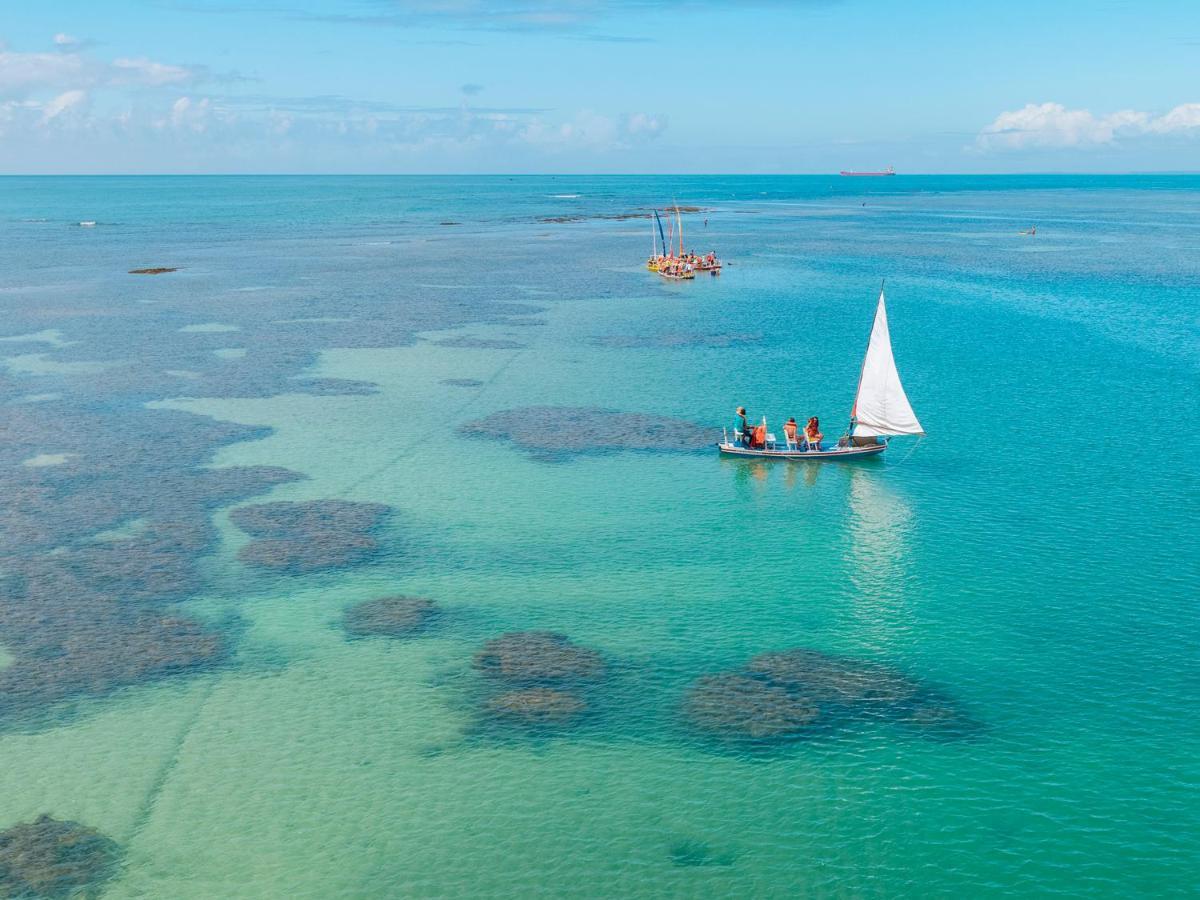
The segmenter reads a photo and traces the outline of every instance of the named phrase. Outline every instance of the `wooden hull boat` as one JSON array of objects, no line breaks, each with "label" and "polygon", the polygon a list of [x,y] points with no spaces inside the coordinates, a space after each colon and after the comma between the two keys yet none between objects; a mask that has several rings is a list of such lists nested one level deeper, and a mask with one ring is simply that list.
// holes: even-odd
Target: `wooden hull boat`
[{"label": "wooden hull boat", "polygon": [[853,445],[830,447],[823,446],[803,449],[806,445],[791,447],[778,447],[769,445],[763,448],[751,448],[738,444],[723,441],[716,444],[721,455],[760,459],[817,460],[849,460],[875,456],[883,453],[887,448],[887,443],[882,442],[860,446]]}]

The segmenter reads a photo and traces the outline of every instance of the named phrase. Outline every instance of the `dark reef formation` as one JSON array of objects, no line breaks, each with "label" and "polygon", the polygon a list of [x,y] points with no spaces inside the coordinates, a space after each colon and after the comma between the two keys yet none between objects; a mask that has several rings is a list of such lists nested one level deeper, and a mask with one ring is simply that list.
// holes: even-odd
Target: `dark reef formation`
[{"label": "dark reef formation", "polygon": [[239,559],[249,564],[292,573],[303,573],[355,564],[369,559],[380,547],[371,533],[380,525],[390,507],[380,504],[328,499],[304,502],[282,501],[243,507],[233,510],[230,516],[232,522],[255,539],[240,549]]},{"label": "dark reef formation", "polygon": [[[0,365],[0,642],[15,660],[0,672],[0,728],[10,715],[75,695],[100,695],[128,683],[201,670],[227,657],[233,635],[228,628],[190,620],[169,606],[204,587],[198,561],[215,546],[212,513],[301,476],[273,467],[211,469],[216,450],[233,443],[264,438],[270,429],[232,424],[157,405],[175,398],[266,398],[282,394],[357,395],[376,390],[369,382],[307,377],[323,350],[411,346],[423,332],[524,321],[541,312],[520,285],[497,282],[467,297],[437,286],[462,253],[457,243],[427,244],[421,254],[365,256],[354,241],[299,239],[293,227],[276,228],[277,212],[268,203],[229,227],[164,229],[155,241],[164,262],[124,277],[143,237],[119,232],[87,251],[32,266],[27,249],[39,225],[0,221],[0,270],[9,275],[0,297],[0,336],[30,336],[4,344],[3,356],[36,357],[39,366],[22,371]],[[370,554],[374,540],[367,534],[342,539],[321,529],[322,565]],[[504,230],[476,237],[481,253],[497,259],[536,258],[541,249],[515,244]],[[248,557],[289,570],[305,567],[292,543],[248,550]],[[229,345],[229,333],[180,330],[197,322],[235,322],[242,358],[214,354]],[[226,198],[201,192],[191,199],[202,222],[225,209]],[[173,206],[167,186],[146,183],[141,199]],[[568,293],[596,277],[567,271]],[[161,278],[167,268],[189,269],[187,280]],[[37,336],[49,330],[61,336],[52,342]]]},{"label": "dark reef formation", "polygon": [[161,603],[131,600],[89,587],[86,581],[57,566],[53,557],[44,557],[23,566],[21,576],[6,576],[0,584],[0,632],[13,661],[0,672],[0,717],[33,711],[46,704],[79,695],[99,695],[150,679],[213,667],[226,659],[230,643],[225,631],[162,610]]},{"label": "dark reef formation", "polygon": [[[538,222],[545,224],[563,224],[580,222],[592,220],[605,221],[625,221],[637,219],[649,219],[653,217],[654,210],[644,208],[620,213],[578,214],[566,214],[539,218]],[[705,207],[691,206],[679,206],[660,211],[660,215],[674,215],[676,211],[683,214],[693,214],[708,211]]]},{"label": "dark reef formation", "polygon": [[594,342],[602,346],[617,348],[656,348],[695,347],[702,346],[723,348],[743,344],[762,341],[762,333],[722,333],[718,334],[686,332],[667,332],[653,335],[607,335],[596,338]]},{"label": "dark reef formation", "polygon": [[414,634],[426,627],[437,614],[438,608],[433,601],[425,598],[402,596],[391,596],[369,600],[351,607],[344,613],[342,622],[345,632],[352,637],[363,637],[377,635],[393,637],[402,637]]},{"label": "dark reef formation", "polygon": [[606,671],[604,660],[597,651],[577,645],[564,635],[548,631],[510,632],[488,641],[475,655],[474,665],[497,689],[483,701],[482,720],[486,725],[532,732],[557,729],[577,724],[588,711],[587,689],[603,678]]},{"label": "dark reef formation", "polygon": [[17,900],[79,896],[86,890],[90,896],[117,872],[120,855],[118,845],[99,831],[76,822],[59,820],[43,814],[33,822],[19,824],[0,833],[0,896]]},{"label": "dark reef formation", "polygon": [[449,386],[469,388],[480,387],[485,383],[481,380],[468,378],[450,378],[441,380],[440,384]]},{"label": "dark reef formation", "polygon": [[509,441],[540,461],[557,462],[580,456],[627,451],[692,452],[711,448],[718,436],[713,430],[686,420],[588,407],[533,406],[501,411],[459,426],[460,433],[468,436]]},{"label": "dark reef formation", "polygon": [[732,866],[736,861],[736,855],[731,852],[715,852],[706,842],[688,839],[675,842],[669,849],[669,854],[674,865],[681,867],[720,866]]},{"label": "dark reef formation", "polygon": [[700,731],[722,738],[746,738],[753,739],[780,738],[799,735],[820,717],[820,709],[810,698],[777,685],[740,673],[725,673],[703,677],[694,684],[686,698],[686,714],[690,723]]},{"label": "dark reef formation", "polygon": [[516,341],[501,339],[488,339],[465,336],[437,340],[433,342],[438,346],[450,348],[469,349],[482,349],[515,350],[527,349],[527,345]]},{"label": "dark reef formation", "polygon": [[[8,406],[0,426],[0,640],[14,661],[0,672],[0,719],[36,712],[42,706],[76,696],[94,696],[144,681],[207,668],[227,660],[230,640],[227,630],[180,616],[168,606],[195,593],[202,585],[197,559],[215,546],[217,534],[210,517],[215,509],[301,477],[295,473],[275,467],[200,468],[211,441],[226,443],[264,433],[164,410],[129,417],[122,428],[107,427],[93,410],[61,417],[37,411],[43,406],[53,410],[61,400],[35,406]],[[68,457],[62,465],[25,467],[20,461],[48,449]]]},{"label": "dark reef formation", "polygon": [[964,737],[977,727],[951,698],[898,670],[880,663],[830,655],[814,650],[801,648],[762,654],[751,659],[743,669],[703,676],[692,685],[684,700],[683,716],[693,730],[710,738],[732,744],[776,744],[848,727],[857,722],[878,720],[900,725],[932,737]]},{"label": "dark reef formation", "polygon": [[543,687],[514,690],[493,696],[486,703],[486,711],[491,717],[525,727],[533,727],[569,724],[583,713],[587,706],[586,702],[575,693]]},{"label": "dark reef formation", "polygon": [[477,669],[490,677],[512,683],[531,684],[558,684],[592,680],[604,675],[604,661],[597,651],[574,644],[565,635],[548,631],[526,631],[509,633],[487,641],[475,655],[474,664]]}]

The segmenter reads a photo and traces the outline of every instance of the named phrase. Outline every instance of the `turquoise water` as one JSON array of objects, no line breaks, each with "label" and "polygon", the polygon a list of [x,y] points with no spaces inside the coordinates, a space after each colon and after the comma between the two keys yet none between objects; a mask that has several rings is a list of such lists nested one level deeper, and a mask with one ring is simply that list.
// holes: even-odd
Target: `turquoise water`
[{"label": "turquoise water", "polygon": [[[121,845],[120,872],[102,885],[105,897],[1191,895],[1200,885],[1200,764],[1196,434],[1200,252],[1200,177],[592,178],[0,179],[4,531],[0,576],[0,688],[0,830],[46,813],[98,829]],[[593,432],[538,435],[548,452],[462,434],[461,425],[502,411],[542,405],[656,414],[721,428],[739,403],[775,422],[817,414],[835,435],[847,416],[881,278],[885,278],[896,359],[927,439],[897,441],[882,460],[849,465],[759,464],[694,452],[553,452],[589,443]],[[711,740],[684,714],[690,685],[767,651],[800,647],[890,665],[946,696],[971,727],[937,736],[869,719],[797,740],[752,745]],[[494,729],[480,715],[491,689],[471,660],[488,638],[523,629],[551,629],[603,654],[608,676],[588,691],[589,714],[561,729]],[[255,568],[237,558],[249,538],[227,518],[232,505],[330,498],[388,504],[376,555],[302,574]],[[107,681],[94,675],[138,627],[96,612],[123,603],[200,623],[230,648],[218,665]],[[684,218],[688,244],[726,258],[723,276],[667,285],[645,270],[649,223],[618,216],[673,200],[705,209]],[[62,662],[92,676],[54,693],[23,680],[31,626],[20,610],[43,587],[71,639],[102,635],[95,657],[67,648]],[[353,604],[392,593],[431,597],[443,615],[413,637],[348,640],[339,618]],[[280,466],[304,479],[272,477],[243,490],[188,487],[199,469]],[[98,537],[122,562],[87,562]],[[141,536],[186,521],[165,544]],[[126,274],[150,265],[180,268],[158,277]]]}]

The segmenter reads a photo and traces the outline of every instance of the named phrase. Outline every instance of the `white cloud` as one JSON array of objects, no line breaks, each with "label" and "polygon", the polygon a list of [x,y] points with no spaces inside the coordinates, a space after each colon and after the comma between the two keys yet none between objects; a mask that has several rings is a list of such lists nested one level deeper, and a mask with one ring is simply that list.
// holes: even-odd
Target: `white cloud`
[{"label": "white cloud", "polygon": [[667,126],[667,119],[665,115],[640,112],[625,117],[623,124],[626,134],[633,138],[654,139],[664,132]]},{"label": "white cloud", "polygon": [[197,71],[185,67],[160,63],[144,58],[118,58],[112,62],[110,71],[111,83],[115,85],[137,85],[154,87],[184,83],[194,80],[197,76]]},{"label": "white cloud", "polygon": [[149,88],[180,84],[199,80],[207,73],[198,68],[167,64],[144,58],[119,58],[110,62],[98,59],[85,51],[83,44],[66,34],[55,36],[58,52],[19,52],[7,50],[0,46],[0,98],[20,98],[61,92],[65,90],[88,90],[108,88]]},{"label": "white cloud", "polygon": [[1157,133],[1168,133],[1200,128],[1200,103],[1190,103],[1177,106],[1166,114],[1148,123],[1148,130]]},{"label": "white cloud", "polygon": [[211,111],[211,104],[209,98],[204,98],[195,103],[190,97],[184,96],[179,98],[172,104],[169,122],[172,127],[178,130],[185,130],[200,134],[207,130]]},{"label": "white cloud", "polygon": [[625,149],[634,143],[654,139],[666,129],[666,117],[660,114],[640,113],[628,114],[615,118],[599,114],[591,110],[581,110],[571,120],[557,124],[549,123],[540,117],[534,118],[520,132],[521,139],[527,143],[551,149],[583,149],[601,151]]},{"label": "white cloud", "polygon": [[42,114],[40,122],[43,126],[73,111],[77,111],[87,102],[87,95],[85,91],[79,90],[70,90],[59,95],[42,106]]},{"label": "white cloud", "polygon": [[1018,110],[1003,112],[977,136],[976,145],[981,150],[1018,150],[1032,148],[1084,148],[1112,144],[1116,139],[1148,134],[1167,134],[1200,129],[1200,104],[1183,104],[1158,117],[1146,112],[1134,110],[1123,110],[1098,117],[1086,109],[1068,109],[1061,104],[1048,102],[1040,104],[1029,104]]}]

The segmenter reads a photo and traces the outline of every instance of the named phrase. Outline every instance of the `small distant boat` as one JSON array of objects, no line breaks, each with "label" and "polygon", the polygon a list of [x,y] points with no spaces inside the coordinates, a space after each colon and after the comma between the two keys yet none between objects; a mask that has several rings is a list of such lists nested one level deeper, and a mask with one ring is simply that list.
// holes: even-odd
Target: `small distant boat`
[{"label": "small distant boat", "polygon": [[886,170],[880,171],[851,171],[843,170],[838,173],[842,176],[859,177],[875,177],[894,176],[896,173],[893,166],[888,166]]},{"label": "small distant boat", "polygon": [[94,227],[97,225],[97,221],[88,220],[86,221],[81,221],[77,224],[81,227]]},{"label": "small distant boat", "polygon": [[761,431],[762,441],[755,446],[747,446],[740,431],[730,435],[727,430],[718,446],[719,454],[741,457],[802,460],[845,460],[877,455],[885,451],[891,437],[899,435],[923,435],[924,431],[913,411],[901,383],[892,352],[884,295],[881,289],[872,330],[865,355],[847,433],[832,447],[820,441],[810,444],[799,430],[795,439],[778,442],[775,435],[767,433],[765,416],[757,431]]},{"label": "small distant boat", "polygon": [[1036,236],[1036,225],[1029,227],[1029,229],[1018,232],[1021,235],[1032,236]]},{"label": "small distant boat", "polygon": [[[646,264],[647,268],[670,280],[680,280],[695,279],[697,272],[706,272],[711,275],[719,275],[722,265],[714,252],[703,256],[684,250],[681,212],[676,205],[674,219],[669,219],[671,231],[669,239],[665,232],[657,210],[653,211],[654,221],[651,226],[652,234],[652,253]],[[675,246],[675,237],[678,230],[678,255]],[[659,245],[661,240],[661,252]]]}]

